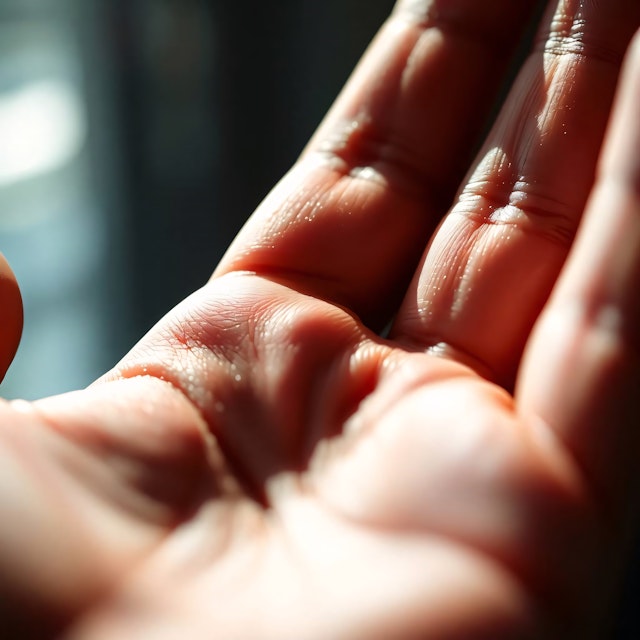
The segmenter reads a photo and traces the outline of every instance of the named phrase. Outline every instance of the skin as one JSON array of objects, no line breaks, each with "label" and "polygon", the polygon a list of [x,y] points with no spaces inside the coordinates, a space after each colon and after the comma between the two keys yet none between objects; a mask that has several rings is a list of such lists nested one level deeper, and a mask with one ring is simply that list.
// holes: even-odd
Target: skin
[{"label": "skin", "polygon": [[[475,160],[470,159],[534,2],[400,1],[300,160],[249,220],[206,285],[168,314],[123,361],[88,389],[32,403],[0,404],[0,623],[3,637],[98,640],[116,638],[362,639],[415,638],[599,638],[607,630],[637,513],[639,336],[640,214],[640,36],[629,46],[640,21],[638,0],[563,0],[549,4],[538,37]],[[16,282],[3,261],[0,280],[3,367],[7,368],[18,343],[21,309]]]},{"label": "skin", "polygon": [[4,256],[0,253],[0,301],[2,305],[2,311],[0,315],[0,382],[4,377],[6,371],[14,357],[22,334],[23,314],[21,294],[14,274]]}]

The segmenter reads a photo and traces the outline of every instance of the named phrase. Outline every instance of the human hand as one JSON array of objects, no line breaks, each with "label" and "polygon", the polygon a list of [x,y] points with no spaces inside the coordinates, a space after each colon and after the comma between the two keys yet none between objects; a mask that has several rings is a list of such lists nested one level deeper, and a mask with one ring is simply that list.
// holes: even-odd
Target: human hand
[{"label": "human hand", "polygon": [[[165,317],[115,369],[86,390],[33,403],[6,403],[0,407],[0,614],[4,637],[131,638],[347,639],[400,638],[557,638],[597,636],[611,606],[636,508],[638,346],[640,310],[635,287],[640,275],[640,39],[630,54],[596,179],[595,170],[624,51],[640,21],[638,0],[552,2],[537,43],[458,194],[453,197],[533,1],[402,1],[300,160],[247,223],[207,285]],[[19,301],[10,277],[4,279],[3,317],[19,318]],[[7,362],[17,339],[16,331],[4,334]],[[394,317],[388,337],[378,335]]]}]

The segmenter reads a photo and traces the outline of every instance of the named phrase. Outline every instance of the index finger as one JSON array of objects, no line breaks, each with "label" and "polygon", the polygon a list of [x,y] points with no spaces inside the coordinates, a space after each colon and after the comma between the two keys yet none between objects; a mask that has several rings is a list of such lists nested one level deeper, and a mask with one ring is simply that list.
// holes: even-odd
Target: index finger
[{"label": "index finger", "polygon": [[350,308],[369,325],[383,324],[398,305],[430,235],[449,205],[486,118],[535,1],[495,0],[481,3],[474,0],[401,0],[369,49],[343,93],[296,166],[262,204],[228,251],[213,277],[242,269],[286,281],[293,287]]}]

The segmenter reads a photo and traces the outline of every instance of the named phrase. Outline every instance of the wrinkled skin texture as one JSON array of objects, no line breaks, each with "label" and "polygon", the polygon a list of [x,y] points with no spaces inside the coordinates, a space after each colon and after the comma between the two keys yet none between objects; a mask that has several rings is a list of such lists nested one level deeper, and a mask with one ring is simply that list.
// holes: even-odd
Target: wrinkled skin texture
[{"label": "wrinkled skin texture", "polygon": [[[299,161],[249,220],[208,283],[165,317],[122,362],[88,389],[32,403],[6,402],[0,406],[0,622],[3,637],[252,639],[525,638],[602,637],[614,600],[635,514],[639,368],[640,190],[640,41],[630,48],[622,77],[619,68],[640,20],[638,0],[563,0],[549,5],[534,46],[475,161],[469,160],[534,2],[401,1]],[[21,304],[15,280],[4,262],[0,264],[2,366],[8,367],[20,336]]]}]

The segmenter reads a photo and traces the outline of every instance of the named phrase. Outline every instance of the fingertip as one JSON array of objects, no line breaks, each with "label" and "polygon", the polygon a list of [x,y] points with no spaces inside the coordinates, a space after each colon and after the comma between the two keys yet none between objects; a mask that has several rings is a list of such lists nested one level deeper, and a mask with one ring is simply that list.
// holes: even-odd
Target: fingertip
[{"label": "fingertip", "polygon": [[23,323],[23,309],[21,293],[15,275],[4,256],[0,253],[0,382],[3,379],[16,353],[22,333]]}]

